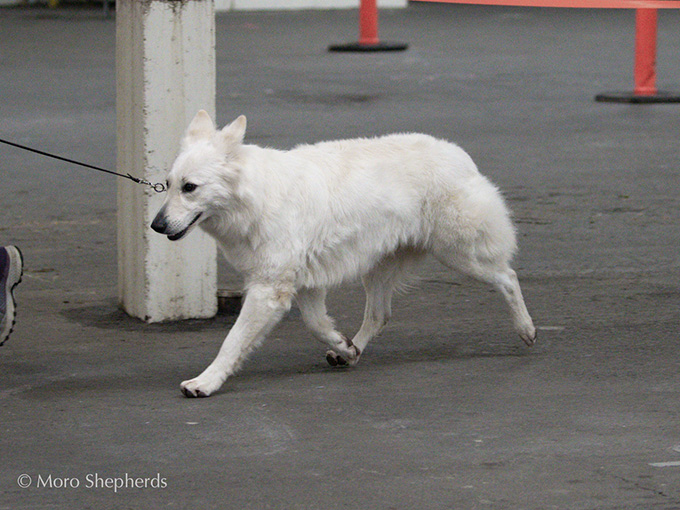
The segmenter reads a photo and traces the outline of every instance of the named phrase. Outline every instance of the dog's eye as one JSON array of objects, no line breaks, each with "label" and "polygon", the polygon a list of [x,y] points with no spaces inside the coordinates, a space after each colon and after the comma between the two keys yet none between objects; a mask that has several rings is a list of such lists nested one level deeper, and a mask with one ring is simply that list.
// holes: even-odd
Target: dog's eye
[{"label": "dog's eye", "polygon": [[190,193],[194,191],[197,187],[197,185],[193,183],[188,182],[183,185],[182,190],[185,193]]}]

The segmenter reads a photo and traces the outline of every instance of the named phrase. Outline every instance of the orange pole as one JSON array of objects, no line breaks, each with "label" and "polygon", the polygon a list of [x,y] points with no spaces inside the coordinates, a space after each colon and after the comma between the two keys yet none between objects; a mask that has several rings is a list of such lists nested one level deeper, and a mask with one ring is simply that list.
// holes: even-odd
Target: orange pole
[{"label": "orange pole", "polygon": [[636,9],[636,29],[635,62],[634,74],[635,84],[634,95],[651,96],[657,94],[656,79],[656,51],[657,29],[657,9]]},{"label": "orange pole", "polygon": [[359,14],[360,20],[360,30],[359,45],[374,45],[379,44],[378,31],[378,17],[377,0],[361,0],[360,5],[360,10]]},{"label": "orange pole", "polygon": [[378,11],[377,0],[360,0],[359,11],[359,38],[358,42],[329,46],[329,51],[340,52],[363,52],[386,51],[402,51],[407,49],[408,45],[404,43],[392,42],[381,42],[378,36]]}]

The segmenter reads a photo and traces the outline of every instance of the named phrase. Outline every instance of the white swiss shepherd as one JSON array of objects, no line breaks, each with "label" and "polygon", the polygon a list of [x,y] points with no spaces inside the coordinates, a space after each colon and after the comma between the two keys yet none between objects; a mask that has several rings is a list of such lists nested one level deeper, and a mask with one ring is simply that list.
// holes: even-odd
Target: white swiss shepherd
[{"label": "white swiss shepherd", "polygon": [[[207,397],[217,390],[290,308],[294,298],[308,327],[330,348],[325,358],[332,365],[355,365],[368,342],[380,332],[390,318],[392,294],[405,283],[427,253],[448,267],[497,287],[508,303],[515,328],[526,344],[533,345],[537,334],[524,302],[516,274],[509,265],[516,248],[515,232],[503,200],[497,189],[479,172],[468,154],[456,145],[421,134],[399,134],[370,139],[342,140],[299,146],[287,152],[243,144],[247,121],[243,115],[218,132],[206,111],[200,111],[189,125],[178,157],[169,173],[167,198],[151,225],[154,230],[176,241],[198,225],[215,238],[228,261],[246,276],[246,296],[239,316],[214,361],[196,378],[180,383],[186,397]],[[367,294],[363,325],[351,341],[335,329],[324,302],[327,288],[361,276]]]}]

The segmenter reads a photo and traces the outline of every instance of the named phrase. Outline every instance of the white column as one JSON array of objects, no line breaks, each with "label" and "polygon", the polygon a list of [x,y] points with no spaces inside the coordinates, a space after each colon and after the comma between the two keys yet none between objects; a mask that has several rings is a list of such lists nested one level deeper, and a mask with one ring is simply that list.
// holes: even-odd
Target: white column
[{"label": "white column", "polygon": [[[187,125],[199,109],[205,109],[215,117],[215,41],[213,0],[117,0],[116,12],[117,120],[117,170],[155,182],[165,182],[165,177],[178,151],[181,138]],[[174,243],[151,230],[149,226],[165,196],[126,179],[118,179],[118,254],[119,296],[126,313],[150,322],[179,319],[212,317],[217,311],[216,272],[216,248],[213,240],[197,228],[184,239]]]}]

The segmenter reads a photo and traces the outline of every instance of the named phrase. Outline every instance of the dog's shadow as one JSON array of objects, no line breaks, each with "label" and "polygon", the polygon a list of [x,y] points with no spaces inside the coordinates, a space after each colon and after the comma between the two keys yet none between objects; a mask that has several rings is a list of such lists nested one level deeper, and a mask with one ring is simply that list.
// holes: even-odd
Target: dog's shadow
[{"label": "dog's shadow", "polygon": [[113,300],[101,303],[85,306],[73,307],[63,311],[62,315],[68,320],[84,326],[108,330],[117,330],[129,332],[152,333],[188,333],[214,329],[219,330],[225,330],[231,327],[237,318],[240,308],[237,304],[220,309],[220,311],[215,317],[207,319],[197,319],[179,320],[154,323],[149,323],[129,315]]},{"label": "dog's shadow", "polygon": [[[474,338],[462,331],[446,334],[442,332],[403,330],[396,320],[383,334],[369,345],[357,367],[335,368],[328,366],[325,360],[325,347],[315,340],[302,323],[299,310],[294,306],[264,345],[251,354],[235,377],[243,381],[252,378],[280,378],[303,374],[337,373],[341,374],[422,363],[460,362],[466,360],[481,358],[514,358],[540,355],[542,347],[529,349],[519,342],[514,335],[504,335],[500,331],[497,337]],[[162,379],[168,377],[180,380],[199,373],[212,358],[219,346],[220,341],[236,320],[240,308],[222,309],[213,319],[196,319],[149,324],[128,315],[112,300],[104,303],[71,308],[62,312],[67,319],[88,327],[130,332],[142,334],[177,335],[184,337],[201,332],[211,335],[215,331],[215,342],[203,342],[191,348],[191,354],[187,356],[187,345],[176,348],[183,353],[178,364],[169,369],[171,374],[155,374]]]}]

